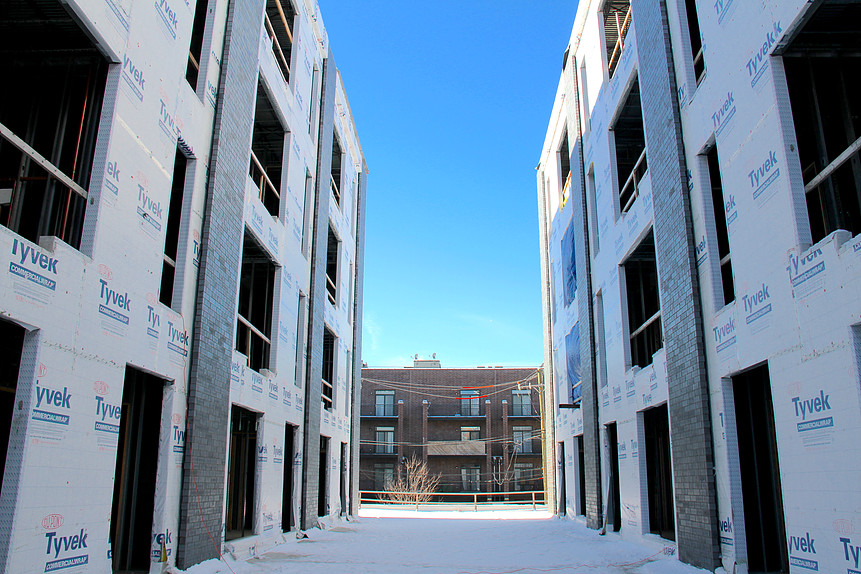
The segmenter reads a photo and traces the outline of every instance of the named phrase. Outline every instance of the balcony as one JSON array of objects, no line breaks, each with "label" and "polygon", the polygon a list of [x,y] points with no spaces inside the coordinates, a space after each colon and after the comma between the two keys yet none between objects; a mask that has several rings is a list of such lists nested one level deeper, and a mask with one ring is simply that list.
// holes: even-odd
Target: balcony
[{"label": "balcony", "polygon": [[428,441],[428,456],[482,456],[486,454],[486,444],[484,441],[472,440],[467,441]]}]

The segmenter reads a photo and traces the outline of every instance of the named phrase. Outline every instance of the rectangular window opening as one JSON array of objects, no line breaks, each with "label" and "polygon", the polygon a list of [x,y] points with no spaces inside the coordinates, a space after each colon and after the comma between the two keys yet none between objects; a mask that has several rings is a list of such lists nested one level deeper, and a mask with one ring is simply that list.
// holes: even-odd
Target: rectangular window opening
[{"label": "rectangular window opening", "polygon": [[[5,10],[0,37],[0,52],[7,55],[0,62],[0,73],[5,85],[15,87],[4,91],[4,101],[0,109],[0,223],[35,244],[44,236],[56,236],[77,250],[80,246],[87,198],[106,83],[108,66],[104,57],[59,1],[47,1],[42,3],[19,3],[13,10]],[[139,86],[131,79],[131,91],[140,92]]]},{"label": "rectangular window opening", "polygon": [[476,465],[466,466],[461,467],[462,490],[465,492],[479,492],[481,483],[480,472],[481,474],[480,466]]},{"label": "rectangular window opening", "polygon": [[604,35],[609,78],[613,77],[624,49],[626,35],[630,27],[632,15],[630,8],[630,0],[607,0],[602,9],[604,24]]},{"label": "rectangular window opening", "polygon": [[328,474],[329,464],[329,448],[330,438],[321,436],[320,441],[319,473],[318,480],[318,516],[325,516],[328,514],[329,506],[328,485],[329,486]]},{"label": "rectangular window opening", "polygon": [[724,306],[735,300],[735,292],[731,259],[725,203],[717,149],[715,144],[707,154],[707,160],[711,191],[711,197],[713,206],[715,227],[717,235],[718,249],[723,296]]},{"label": "rectangular window opening", "polygon": [[605,388],[608,384],[606,349],[604,312],[603,295],[602,291],[596,294],[595,309],[595,335],[596,349],[597,377],[600,388]]},{"label": "rectangular window opening", "polygon": [[322,374],[322,390],[321,399],[325,409],[332,410],[334,401],[335,369],[335,359],[336,337],[328,328],[324,328],[323,349]]},{"label": "rectangular window opening", "polygon": [[274,217],[279,217],[280,213],[282,172],[284,155],[284,148],[286,133],[263,87],[262,78],[258,82],[255,114],[253,128],[249,174],[258,189],[260,199],[267,211]]},{"label": "rectangular window opening", "polygon": [[375,392],[375,416],[382,416],[391,417],[395,415],[395,394],[393,390],[379,390]]},{"label": "rectangular window opening", "polygon": [[617,424],[614,422],[605,426],[608,449],[608,456],[610,465],[609,488],[609,496],[607,512],[609,525],[612,527],[612,531],[617,532],[621,530],[622,522],[621,518],[619,460]]},{"label": "rectangular window opening", "polygon": [[247,366],[258,372],[269,367],[271,329],[276,267],[263,249],[256,242],[250,234],[246,233],[244,240],[237,314],[236,349],[246,356]]},{"label": "rectangular window opening", "polygon": [[182,219],[182,212],[188,164],[188,160],[181,150],[177,147],[171,185],[171,190],[168,208],[162,274],[159,296],[159,301],[168,307],[172,307],[176,271],[180,224]]},{"label": "rectangular window opening", "polygon": [[558,151],[558,158],[560,169],[560,183],[561,193],[560,208],[565,206],[570,197],[571,187],[570,149],[569,148],[567,124],[563,130],[563,138]]},{"label": "rectangular window opening", "polygon": [[535,476],[535,469],[531,463],[514,463],[513,476],[513,487],[515,491],[523,491],[532,490],[531,486]]},{"label": "rectangular window opening", "polygon": [[186,74],[186,79],[192,88],[196,90],[200,69],[206,19],[208,10],[208,0],[197,0],[195,6],[189,50],[188,60]]},{"label": "rectangular window opening", "polygon": [[394,463],[376,463],[374,466],[374,488],[378,491],[385,491],[389,489],[394,479]]},{"label": "rectangular window opening", "polygon": [[861,5],[856,3],[836,4],[826,3],[820,6],[794,38],[784,53],[784,64],[807,203],[809,222],[813,242],[818,242],[837,229],[849,231],[853,236],[861,232],[861,86],[856,79],[861,76],[861,57],[857,52],[856,24],[861,18]]},{"label": "rectangular window opening", "polygon": [[375,453],[380,454],[395,454],[394,434],[395,430],[394,427],[376,427]]},{"label": "rectangular window opening", "polygon": [[480,408],[478,392],[477,390],[460,390],[461,412],[461,416],[480,416]]},{"label": "rectangular window opening", "polygon": [[685,0],[686,15],[692,55],[695,75],[697,85],[699,85],[705,73],[705,66],[702,41],[695,0]]},{"label": "rectangular window opening", "polygon": [[342,173],[342,166],[343,152],[336,132],[333,137],[331,168],[330,187],[337,206],[341,208],[341,199]]},{"label": "rectangular window opening", "polygon": [[516,454],[529,454],[533,453],[533,429],[529,426],[512,426],[513,436],[513,452]]},{"label": "rectangular window opening", "polygon": [[461,441],[480,440],[480,427],[474,426],[462,426],[460,430],[461,436]]},{"label": "rectangular window opening", "polygon": [[663,347],[663,341],[654,238],[651,230],[624,264],[627,294],[631,364],[643,368],[652,363],[653,355]]},{"label": "rectangular window opening", "polygon": [[326,263],[326,285],[328,300],[333,306],[337,307],[338,303],[338,279],[340,247],[340,241],[330,226],[328,230],[327,256]]},{"label": "rectangular window opening", "polygon": [[640,97],[639,78],[634,81],[619,115],[612,128],[615,145],[615,152],[618,181],[620,213],[626,213],[634,203],[639,194],[639,184],[644,177],[648,169],[643,118]]},{"label": "rectangular window opening", "polygon": [[285,433],[283,459],[282,519],[282,532],[289,532],[297,524],[294,515],[295,508],[294,501],[293,461],[294,455],[294,439],[295,427],[289,424],[285,424]]},{"label": "rectangular window opening", "polygon": [[307,354],[307,296],[300,291],[299,295],[297,319],[296,334],[296,352],[294,374],[294,383],[296,387],[300,387],[304,384]]},{"label": "rectangular window opening", "polygon": [[576,446],[578,459],[578,492],[577,515],[586,516],[586,481],[585,462],[584,439],[582,434],[573,438]]},{"label": "rectangular window opening", "polygon": [[264,14],[264,23],[274,56],[285,82],[290,83],[290,68],[293,40],[293,29],[296,13],[290,0],[267,0],[266,10]]},{"label": "rectangular window opening", "polygon": [[529,390],[514,390],[512,393],[512,416],[532,416],[533,414],[532,410],[531,391]]}]

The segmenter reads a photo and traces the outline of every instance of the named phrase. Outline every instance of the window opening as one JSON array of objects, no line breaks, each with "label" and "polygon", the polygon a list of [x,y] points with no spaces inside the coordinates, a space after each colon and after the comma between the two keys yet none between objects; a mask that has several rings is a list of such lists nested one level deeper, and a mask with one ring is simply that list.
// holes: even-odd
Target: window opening
[{"label": "window opening", "polygon": [[703,48],[695,0],[685,0],[688,29],[693,60],[695,77],[698,86],[704,76],[705,68]]},{"label": "window opening", "polygon": [[558,454],[557,466],[559,469],[559,498],[557,506],[558,513],[563,516],[567,515],[567,486],[565,460],[565,446],[563,441],[559,441],[557,450]]},{"label": "window opening", "polygon": [[480,466],[476,465],[471,466],[465,466],[461,468],[462,490],[466,492],[476,492],[480,490]]},{"label": "window opening", "polygon": [[118,434],[118,440],[111,518],[110,543],[113,572],[138,571],[148,571],[151,561],[151,538],[157,470],[158,465],[153,462],[158,460],[164,381],[127,365],[125,376],[119,425],[97,422],[96,430]]},{"label": "window opening", "polygon": [[7,452],[10,440],[12,419],[14,412],[15,399],[24,339],[26,332],[22,327],[10,322],[0,321],[0,439],[2,443],[0,447],[0,489],[2,489],[3,477]]},{"label": "window opening", "polygon": [[300,292],[299,295],[296,332],[296,352],[294,374],[294,383],[296,387],[301,387],[305,378],[307,343],[307,299],[306,295]]},{"label": "window opening", "polygon": [[335,356],[335,345],[336,337],[328,328],[324,328],[323,350],[322,373],[322,402],[325,409],[332,410],[334,398]]},{"label": "window opening", "polygon": [[861,87],[856,79],[861,75],[861,58],[858,54],[857,23],[861,18],[861,5],[854,3],[839,4],[825,3],[817,9],[811,18],[798,33],[784,54],[784,62],[806,197],[812,240],[816,243],[837,229],[844,229],[855,235],[861,232]]},{"label": "window opening", "polygon": [[342,164],[343,152],[336,132],[333,137],[331,168],[330,187],[337,206],[341,208],[341,194],[340,190],[342,183]]},{"label": "window opening", "polygon": [[480,416],[480,408],[478,392],[477,390],[460,390],[461,410],[461,416]]},{"label": "window opening", "polygon": [[394,416],[394,390],[378,390],[375,394],[375,405],[376,409],[375,412],[376,416],[385,416],[389,417]]},{"label": "window opening", "polygon": [[630,0],[607,0],[603,8],[605,43],[607,58],[609,78],[613,77],[625,46],[625,38],[631,23]]},{"label": "window opening", "polygon": [[707,155],[707,160],[714,213],[714,220],[718,243],[718,254],[720,265],[724,306],[735,300],[735,293],[729,241],[725,202],[717,150],[717,146],[713,146]]},{"label": "window opening", "polygon": [[480,427],[474,426],[461,426],[461,441],[480,440]]},{"label": "window opening", "polygon": [[303,216],[302,239],[302,250],[303,256],[307,259],[309,254],[312,236],[311,236],[314,195],[313,177],[310,171],[306,170],[305,189],[303,203]]},{"label": "window opening", "polygon": [[333,306],[337,307],[338,285],[339,258],[340,252],[340,241],[330,226],[328,230],[327,256],[326,265],[326,280],[327,294],[329,301]]},{"label": "window opening", "polygon": [[171,191],[168,209],[162,275],[159,296],[159,301],[168,307],[172,307],[176,271],[180,224],[182,217],[182,210],[188,162],[187,158],[178,147],[176,152],[171,187]]},{"label": "window opening", "polygon": [[650,231],[624,265],[627,294],[631,364],[643,368],[652,363],[652,357],[663,345],[661,318],[654,239],[653,232]]},{"label": "window opening", "polygon": [[295,16],[295,11],[290,0],[267,0],[266,9],[264,16],[264,23],[267,34],[270,40],[273,54],[286,84],[290,82],[290,68],[293,40],[293,28]]},{"label": "window opening", "polygon": [[558,153],[558,159],[560,167],[560,177],[561,195],[560,208],[564,207],[570,197],[571,180],[570,155],[568,140],[567,124],[563,130],[563,138]]},{"label": "window opening", "polygon": [[514,447],[513,452],[516,454],[529,454],[533,453],[533,429],[529,426],[515,426],[512,428],[513,432],[513,441]]},{"label": "window opening", "polygon": [[191,85],[193,89],[196,89],[200,69],[203,43],[208,4],[208,0],[197,0],[195,6],[187,66],[186,75],[187,82]]},{"label": "window opening", "polygon": [[384,491],[389,488],[394,479],[394,463],[377,463],[374,467],[374,488],[378,491]]},{"label": "window opening", "polygon": [[512,416],[532,416],[531,390],[514,390],[512,393]]},{"label": "window opening", "polygon": [[617,120],[612,128],[615,150],[618,181],[620,213],[625,213],[629,210],[638,196],[640,183],[645,176],[648,169],[644,128],[640,97],[639,79],[635,79]]},{"label": "window opening", "polygon": [[674,509],[668,410],[666,403],[660,406],[643,411],[643,423],[645,432],[646,464],[650,532],[669,540],[675,540],[675,532]]},{"label": "window opening", "polygon": [[513,480],[513,486],[515,491],[521,491],[530,490],[530,486],[534,477],[534,469],[532,463],[514,463]]},{"label": "window opening", "polygon": [[35,244],[43,236],[56,236],[76,249],[80,247],[86,204],[108,67],[104,58],[59,1],[48,1],[41,3],[18,3],[0,18],[0,52],[6,55],[0,62],[0,74],[6,86],[15,86],[3,92],[4,103],[0,108],[0,223]]},{"label": "window opening", "polygon": [[256,473],[257,433],[258,415],[243,408],[233,405],[231,415],[231,436],[228,465],[227,506],[225,532],[225,540],[232,540],[253,534],[254,496]]},{"label": "window opening", "polygon": [[606,425],[606,437],[608,442],[608,446],[610,467],[610,488],[608,504],[605,517],[605,521],[611,525],[613,531],[619,531],[621,526],[620,489],[618,447],[617,426],[615,422],[610,424]]},{"label": "window opening", "polygon": [[329,444],[330,438],[321,436],[320,443],[319,472],[318,497],[318,516],[326,516],[328,513],[328,490]]},{"label": "window opening", "polygon": [[376,454],[395,454],[394,437],[394,427],[376,427]]},{"label": "window opening", "polygon": [[577,514],[584,516],[586,515],[586,483],[585,460],[584,439],[582,435],[573,438],[576,446],[578,459],[578,499]]},{"label": "window opening", "polygon": [[259,79],[257,89],[257,94],[249,170],[249,174],[258,189],[258,196],[271,216],[278,217],[280,208],[284,142],[286,133],[263,87],[263,82]]},{"label": "window opening", "polygon": [[247,366],[256,371],[269,367],[271,329],[276,267],[262,248],[258,246],[252,236],[246,233],[244,241],[237,314],[236,349],[246,356]]},{"label": "window opening", "polygon": [[294,434],[295,430],[292,425],[286,423],[285,428],[284,450],[283,457],[283,480],[282,503],[282,531],[287,532],[291,530],[293,526],[297,524],[294,514],[295,510],[294,503],[293,466],[294,450]]},{"label": "window opening", "polygon": [[739,462],[749,569],[753,572],[789,572],[782,495],[771,390],[767,365],[762,365],[745,373],[732,377],[733,391],[738,440]]}]

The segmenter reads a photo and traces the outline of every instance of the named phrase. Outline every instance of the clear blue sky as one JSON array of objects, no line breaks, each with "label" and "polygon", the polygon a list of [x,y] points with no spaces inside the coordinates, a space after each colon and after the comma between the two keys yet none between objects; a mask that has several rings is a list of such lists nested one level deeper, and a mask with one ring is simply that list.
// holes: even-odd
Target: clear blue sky
[{"label": "clear blue sky", "polygon": [[562,62],[576,12],[576,1],[540,0],[529,2],[461,0],[432,2],[319,0],[320,10],[346,90],[369,169],[367,201],[364,295],[363,360],[370,366],[410,366],[415,353],[427,359],[435,352],[445,368],[481,365],[536,366],[543,361],[539,245],[535,172],[549,119]]}]

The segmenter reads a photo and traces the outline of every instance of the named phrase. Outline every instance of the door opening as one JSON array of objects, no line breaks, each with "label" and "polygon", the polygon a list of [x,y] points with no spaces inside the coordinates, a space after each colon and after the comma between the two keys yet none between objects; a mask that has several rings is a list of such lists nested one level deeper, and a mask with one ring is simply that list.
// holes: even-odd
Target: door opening
[{"label": "door opening", "polygon": [[738,441],[739,459],[749,571],[753,573],[781,573],[789,571],[786,547],[785,527],[771,391],[767,364],[732,377]]},{"label": "door opening", "polygon": [[283,465],[283,470],[284,474],[283,479],[282,508],[282,531],[289,532],[294,524],[293,477],[294,441],[294,427],[286,423],[285,430]]},{"label": "door opening", "polygon": [[165,381],[127,365],[125,372],[118,441],[111,520],[111,552],[113,573],[149,572],[151,560],[151,542],[163,395]]},{"label": "door opening", "polygon": [[558,456],[559,478],[559,492],[558,513],[563,516],[567,514],[567,492],[565,462],[565,453],[564,442],[560,441],[558,444]]},{"label": "door opening", "polygon": [[645,433],[646,462],[650,532],[670,540],[675,540],[674,503],[668,413],[667,403],[643,412],[643,421]]},{"label": "door opening", "polygon": [[225,534],[225,541],[245,537],[253,534],[254,503],[255,482],[256,476],[257,434],[258,414],[234,405],[231,414],[231,435],[228,468],[227,503]]},{"label": "door opening", "polygon": [[341,472],[340,479],[340,493],[341,515],[345,517],[348,513],[347,504],[347,486],[348,482],[347,469],[348,468],[347,461],[347,443],[341,443],[341,463],[340,468]]},{"label": "door opening", "polygon": [[610,478],[610,488],[607,515],[607,520],[612,526],[613,531],[619,531],[621,527],[620,490],[617,425],[615,422],[606,426],[609,446]]},{"label": "door opening", "polygon": [[3,477],[5,470],[6,457],[11,431],[12,420],[24,338],[26,333],[25,329],[13,323],[0,320],[0,489],[2,489]]},{"label": "door opening", "polygon": [[578,507],[577,511],[578,515],[586,516],[586,484],[585,463],[584,440],[583,435],[575,437],[575,443],[577,447],[578,455]]},{"label": "door opening", "polygon": [[319,475],[318,496],[318,516],[326,516],[328,513],[328,495],[327,488],[328,454],[329,438],[321,436],[320,445]]}]

